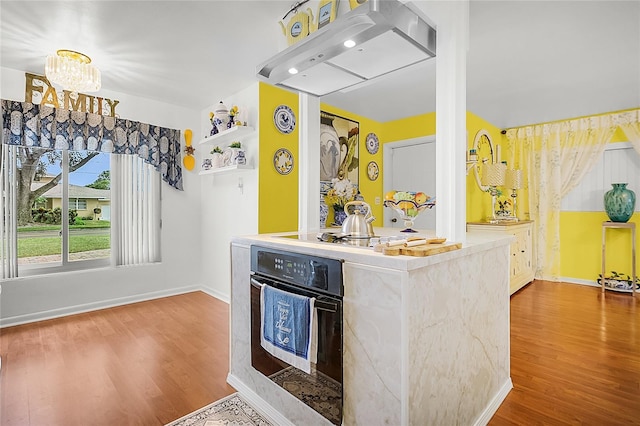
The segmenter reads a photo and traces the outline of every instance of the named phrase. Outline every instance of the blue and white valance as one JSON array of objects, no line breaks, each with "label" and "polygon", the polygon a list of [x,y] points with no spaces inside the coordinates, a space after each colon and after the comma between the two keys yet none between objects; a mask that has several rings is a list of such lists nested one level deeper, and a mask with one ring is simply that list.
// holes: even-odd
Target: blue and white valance
[{"label": "blue and white valance", "polygon": [[2,100],[2,143],[30,147],[37,147],[49,149],[78,151],[85,150],[122,154],[137,155],[161,173],[163,180],[176,189],[182,190],[181,147],[180,143],[181,131],[119,118],[78,111],[73,111],[30,103],[17,101]]}]

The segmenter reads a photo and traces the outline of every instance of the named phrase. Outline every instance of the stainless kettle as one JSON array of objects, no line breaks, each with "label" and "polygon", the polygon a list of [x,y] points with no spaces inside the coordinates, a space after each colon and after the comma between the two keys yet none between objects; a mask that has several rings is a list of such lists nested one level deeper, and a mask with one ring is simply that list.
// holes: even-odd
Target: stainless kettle
[{"label": "stainless kettle", "polygon": [[[370,207],[365,201],[352,201],[345,204],[344,210],[347,215],[342,224],[342,234],[346,235],[353,238],[365,238],[374,236],[373,226],[372,223],[376,218],[372,216]],[[349,213],[349,207],[352,207],[353,213]],[[363,207],[366,207],[366,213],[363,213]]]}]

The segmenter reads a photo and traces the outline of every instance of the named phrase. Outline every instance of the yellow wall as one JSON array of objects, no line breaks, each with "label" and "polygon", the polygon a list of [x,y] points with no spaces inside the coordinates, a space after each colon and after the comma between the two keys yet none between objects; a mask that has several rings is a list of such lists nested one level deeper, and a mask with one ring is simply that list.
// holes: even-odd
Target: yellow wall
[{"label": "yellow wall", "polygon": [[[273,120],[273,114],[278,105],[287,105],[292,109],[298,122],[299,118],[298,105],[298,95],[294,93],[263,83],[259,83],[259,117],[258,192],[258,233],[265,233],[295,231],[298,227],[298,175],[299,171],[298,156],[298,137],[299,121],[296,125],[294,131],[289,134],[282,134],[275,126]],[[277,172],[273,164],[273,157],[278,148],[286,148],[292,153],[294,160],[294,166],[292,172],[286,175],[282,175]]]},{"label": "yellow wall", "polygon": [[[602,230],[602,222],[609,220],[605,212],[562,212],[560,216],[561,242],[560,248],[561,264],[561,276],[595,281],[601,272]],[[606,275],[612,271],[631,275],[631,235],[629,230],[621,229],[610,229],[606,231],[607,238]],[[640,213],[635,213],[629,221],[636,223],[640,222]],[[640,235],[636,235],[636,246],[640,248]]]}]

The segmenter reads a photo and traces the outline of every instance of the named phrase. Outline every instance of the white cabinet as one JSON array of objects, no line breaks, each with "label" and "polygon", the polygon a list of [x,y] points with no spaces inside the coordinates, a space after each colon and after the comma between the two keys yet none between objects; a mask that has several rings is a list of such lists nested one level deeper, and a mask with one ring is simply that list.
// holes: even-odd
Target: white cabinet
[{"label": "white cabinet", "polygon": [[[198,145],[209,150],[216,146],[220,146],[224,151],[228,144],[234,141],[239,141],[242,143],[244,139],[252,135],[255,131],[253,127],[247,126],[233,126],[233,127],[212,136],[205,137],[199,141]],[[235,164],[226,166],[199,171],[199,175],[204,175],[221,173],[225,173],[254,168],[249,164]]]},{"label": "white cabinet", "polygon": [[520,221],[516,222],[491,223],[479,222],[467,223],[467,232],[483,232],[500,233],[513,235],[515,239],[510,246],[510,293],[511,295],[534,279],[534,269],[532,239],[533,225],[533,221]]}]

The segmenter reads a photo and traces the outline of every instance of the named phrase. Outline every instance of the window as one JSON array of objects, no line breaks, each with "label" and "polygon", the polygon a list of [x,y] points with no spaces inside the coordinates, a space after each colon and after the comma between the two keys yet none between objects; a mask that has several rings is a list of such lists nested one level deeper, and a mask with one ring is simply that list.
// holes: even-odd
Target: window
[{"label": "window", "polygon": [[87,210],[87,200],[85,199],[80,199],[77,198],[73,199],[69,199],[69,209],[72,210]]},{"label": "window", "polygon": [[[0,223],[2,268],[2,275],[6,278],[104,266],[114,264],[132,264],[159,261],[160,200],[160,174],[136,156],[84,151],[65,151],[2,144],[2,173],[0,183],[4,196],[0,200],[0,211],[5,220]],[[118,223],[112,230],[112,219]]]}]

